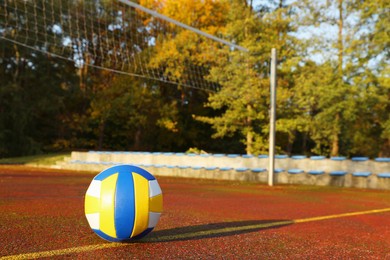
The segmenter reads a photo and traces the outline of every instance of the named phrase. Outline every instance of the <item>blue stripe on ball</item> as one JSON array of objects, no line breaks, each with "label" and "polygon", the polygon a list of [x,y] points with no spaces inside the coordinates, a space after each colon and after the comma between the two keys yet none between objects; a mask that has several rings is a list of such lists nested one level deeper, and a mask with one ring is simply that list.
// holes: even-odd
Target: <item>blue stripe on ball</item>
[{"label": "blue stripe on ball", "polygon": [[97,235],[106,240],[112,242],[120,242],[125,240],[122,239],[114,238],[110,236],[109,236],[100,230],[93,229],[93,230]]},{"label": "blue stripe on ball", "polygon": [[96,176],[95,176],[94,180],[98,180],[101,181],[113,174],[117,173],[124,170],[121,169],[122,166],[120,164],[119,166],[115,166],[108,168],[100,173]]},{"label": "blue stripe on ball", "polygon": [[133,189],[134,183],[133,178],[131,172],[125,172],[121,170],[118,176],[115,198],[115,224],[116,234],[118,239],[123,239],[130,238],[134,226],[135,214],[135,208],[134,187]]},{"label": "blue stripe on ball", "polygon": [[109,168],[105,170],[99,174],[93,179],[98,180],[103,180],[112,174],[123,172],[135,172],[141,175],[148,180],[155,180],[155,177],[151,174],[145,170],[136,166],[130,165],[118,165]]},{"label": "blue stripe on ball", "polygon": [[145,178],[150,181],[151,180],[155,180],[155,177],[151,174],[145,170],[136,166],[130,165],[123,165],[129,168],[123,170],[125,171],[134,172],[138,174],[139,174]]}]

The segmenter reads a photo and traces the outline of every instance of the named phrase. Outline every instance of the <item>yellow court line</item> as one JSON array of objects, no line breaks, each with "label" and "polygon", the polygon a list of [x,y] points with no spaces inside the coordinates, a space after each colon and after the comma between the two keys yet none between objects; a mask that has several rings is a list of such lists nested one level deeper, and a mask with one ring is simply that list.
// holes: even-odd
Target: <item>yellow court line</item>
[{"label": "yellow court line", "polygon": [[254,224],[250,225],[233,227],[228,227],[219,229],[215,229],[193,232],[185,233],[174,235],[170,235],[150,238],[145,240],[147,242],[160,242],[174,240],[195,238],[199,238],[203,236],[223,235],[232,232],[237,232],[249,230],[259,229],[263,229],[301,223],[317,221],[339,218],[346,217],[379,213],[390,212],[390,208],[386,208],[384,209],[380,209],[364,211],[347,213],[338,214],[323,216],[300,219],[292,220],[287,220],[274,222]]},{"label": "yellow court line", "polygon": [[16,255],[12,255],[3,257],[0,257],[1,260],[7,260],[34,259],[46,257],[51,257],[64,255],[78,253],[110,248],[121,247],[125,246],[128,244],[120,243],[107,243],[105,244],[100,244],[84,246],[75,247],[63,249],[54,250],[38,252],[28,253]]},{"label": "yellow court line", "polygon": [[[254,229],[263,229],[298,223],[302,223],[326,220],[347,217],[362,215],[381,213],[390,212],[390,208],[385,208],[383,209],[379,209],[356,212],[337,214],[315,217],[292,220],[288,220],[275,222],[255,224],[251,225],[236,227],[229,227],[225,228],[194,232],[163,236],[142,240],[145,242],[160,242],[172,240],[195,238],[199,238],[203,236],[222,235],[231,232],[236,232]],[[0,257],[0,260],[27,259],[35,259],[45,257],[51,257],[97,250],[110,248],[123,247],[131,244],[125,243],[107,243],[105,244],[101,244],[84,246],[62,249],[38,252],[29,253]]]},{"label": "yellow court line", "polygon": [[383,208],[385,209],[380,209],[364,211],[347,213],[339,214],[324,216],[308,218],[300,219],[293,220],[294,223],[303,223],[308,222],[325,220],[337,218],[348,217],[360,215],[364,215],[371,214],[379,213],[390,212],[390,208]]}]

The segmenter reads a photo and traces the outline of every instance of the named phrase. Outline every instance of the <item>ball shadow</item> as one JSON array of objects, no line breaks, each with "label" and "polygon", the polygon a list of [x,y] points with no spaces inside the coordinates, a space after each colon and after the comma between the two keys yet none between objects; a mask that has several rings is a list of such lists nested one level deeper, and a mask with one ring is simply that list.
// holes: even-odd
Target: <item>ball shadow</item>
[{"label": "ball shadow", "polygon": [[270,229],[280,228],[284,226],[290,225],[294,223],[292,220],[255,220],[251,221],[242,221],[226,222],[214,223],[192,226],[181,227],[163,230],[158,230],[153,232],[138,242],[161,242],[180,241],[200,239],[221,237],[241,234],[253,232]]}]

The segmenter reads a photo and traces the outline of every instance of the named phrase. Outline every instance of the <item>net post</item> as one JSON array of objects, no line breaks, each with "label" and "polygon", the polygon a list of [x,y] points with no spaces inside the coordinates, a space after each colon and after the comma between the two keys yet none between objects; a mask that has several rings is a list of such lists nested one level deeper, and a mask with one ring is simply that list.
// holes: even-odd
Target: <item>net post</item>
[{"label": "net post", "polygon": [[275,158],[275,132],[276,110],[276,76],[277,56],[276,49],[272,47],[271,54],[271,62],[270,85],[270,124],[269,147],[269,160],[268,181],[268,185],[273,187],[274,183]]}]

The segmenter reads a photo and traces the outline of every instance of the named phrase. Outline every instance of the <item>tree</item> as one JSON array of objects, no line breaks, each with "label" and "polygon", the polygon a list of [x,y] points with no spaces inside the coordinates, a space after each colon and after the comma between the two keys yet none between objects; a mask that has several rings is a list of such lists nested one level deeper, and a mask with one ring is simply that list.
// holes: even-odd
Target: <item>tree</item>
[{"label": "tree", "polygon": [[[356,86],[351,82],[354,72],[351,40],[356,29],[353,18],[356,14],[356,10],[349,4],[341,0],[334,0],[330,1],[304,1],[296,6],[306,14],[302,19],[300,24],[301,28],[314,31],[308,40],[317,43],[322,42],[322,44],[310,45],[308,55],[320,54],[320,63],[316,73],[311,73],[311,82],[314,83],[312,87],[316,87],[315,92],[319,93],[316,106],[317,110],[313,117],[313,123],[310,130],[312,138],[316,144],[314,151],[315,153],[324,154],[330,153],[331,156],[339,155],[342,149],[344,153],[348,150],[346,141],[349,130],[356,118],[357,110],[356,96],[357,92]],[[331,35],[321,33],[324,30],[329,30],[335,32]]]},{"label": "tree", "polygon": [[[207,111],[201,111],[203,103],[207,100],[208,92],[187,87],[192,83],[198,81],[207,83],[207,80],[201,77],[207,74],[212,64],[218,62],[215,54],[220,44],[207,39],[191,31],[182,29],[176,26],[157,19],[146,19],[146,17],[144,22],[155,36],[156,41],[155,45],[151,46],[152,56],[149,62],[149,66],[152,70],[163,71],[163,77],[168,79],[168,81],[176,81],[180,83],[177,86],[158,83],[161,88],[162,98],[167,101],[170,99],[176,100],[178,114],[177,128],[180,135],[176,135],[177,145],[183,149],[199,145],[204,146],[213,147],[208,140],[209,132],[205,136],[204,131],[208,131],[207,127],[194,120],[192,115],[210,113]],[[188,0],[184,1],[141,1],[141,4],[178,21],[206,32],[214,35],[221,36],[224,30],[226,11],[228,7],[228,1],[199,1]],[[202,133],[202,137],[200,138],[198,133]],[[208,90],[212,90],[211,86]]]},{"label": "tree", "polygon": [[[279,54],[279,61],[284,67],[282,74],[289,74],[287,67],[292,66],[292,58],[295,54],[290,45],[294,43],[294,37],[288,34],[292,29],[288,15],[291,10],[282,0],[275,5],[260,5],[257,12],[251,2],[241,1],[233,1],[226,31],[228,36],[234,41],[248,48],[248,53],[231,52],[227,50],[222,51],[224,59],[219,59],[218,65],[211,70],[211,78],[221,84],[222,87],[220,91],[210,96],[208,105],[214,109],[222,111],[220,116],[214,117],[198,117],[204,122],[211,124],[216,132],[214,137],[222,137],[238,133],[246,147],[246,151],[249,155],[267,151],[268,118],[269,94],[269,64],[271,49],[276,48]],[[287,102],[289,98],[289,83],[283,75],[278,83],[280,87],[279,97],[282,103]]]},{"label": "tree", "polygon": [[[69,76],[66,80],[62,77],[68,73],[74,74],[74,67],[55,57],[45,55],[38,51],[33,51],[2,39],[0,43],[0,72],[1,76],[0,91],[0,147],[0,156],[12,156],[33,154],[53,149],[53,145],[62,133],[61,115],[66,105],[63,98],[66,94],[68,84],[72,84],[73,77]],[[53,25],[44,20],[44,8],[37,8],[37,13],[17,12],[24,9],[24,3],[14,2],[12,8],[5,9],[6,6],[2,5],[1,14],[7,13],[7,27],[0,28],[3,35],[10,35],[27,45],[33,45],[40,50],[50,50],[54,46],[46,46],[44,42],[25,35],[25,31],[20,25],[29,20],[36,19],[38,24],[46,25],[42,27],[47,36],[59,40],[52,29]],[[43,1],[36,1],[36,6],[41,7]],[[5,15],[0,17],[5,20]],[[6,24],[1,21],[2,25]]]},{"label": "tree", "polygon": [[351,151],[356,154],[365,154],[369,156],[390,156],[390,137],[389,133],[390,119],[390,103],[389,60],[390,54],[389,47],[390,37],[388,33],[390,22],[388,18],[389,2],[381,0],[382,1],[353,1],[354,8],[359,11],[359,18],[357,24],[359,28],[358,33],[359,37],[353,41],[354,51],[353,55],[355,62],[355,73],[352,79],[359,91],[359,108],[360,112],[357,118],[353,133],[350,137],[352,141]]},{"label": "tree", "polygon": [[[177,111],[174,108],[175,103],[165,103],[160,94],[159,88],[150,82],[134,77],[116,75],[109,72],[105,74],[111,74],[102,77],[100,92],[98,90],[91,101],[91,105],[87,113],[88,123],[94,137],[91,139],[99,142],[93,145],[99,149],[112,149],[121,150],[125,149],[138,150],[152,150],[157,147],[156,138],[161,131],[171,132],[175,133],[177,131],[175,123]],[[160,141],[160,145],[165,142],[168,142],[168,136],[166,139]]]},{"label": "tree", "polygon": [[[337,0],[332,1],[303,1],[296,2],[295,6],[303,16],[297,22],[301,32],[311,32],[307,40],[312,45],[307,45],[307,51],[308,59],[303,59],[298,69],[302,74],[297,78],[300,85],[305,87],[296,89],[299,97],[298,101],[310,100],[315,97],[315,109],[310,117],[306,117],[310,126],[310,137],[316,144],[313,152],[321,154],[334,156],[340,154],[350,155],[357,154],[363,154],[374,156],[389,143],[382,133],[386,127],[382,124],[388,119],[388,88],[383,77],[386,70],[386,44],[388,44],[388,37],[385,32],[388,24],[386,17],[386,1],[350,1]],[[308,91],[307,83],[311,84],[314,91]],[[311,63],[310,58],[314,57],[315,64]]]}]

